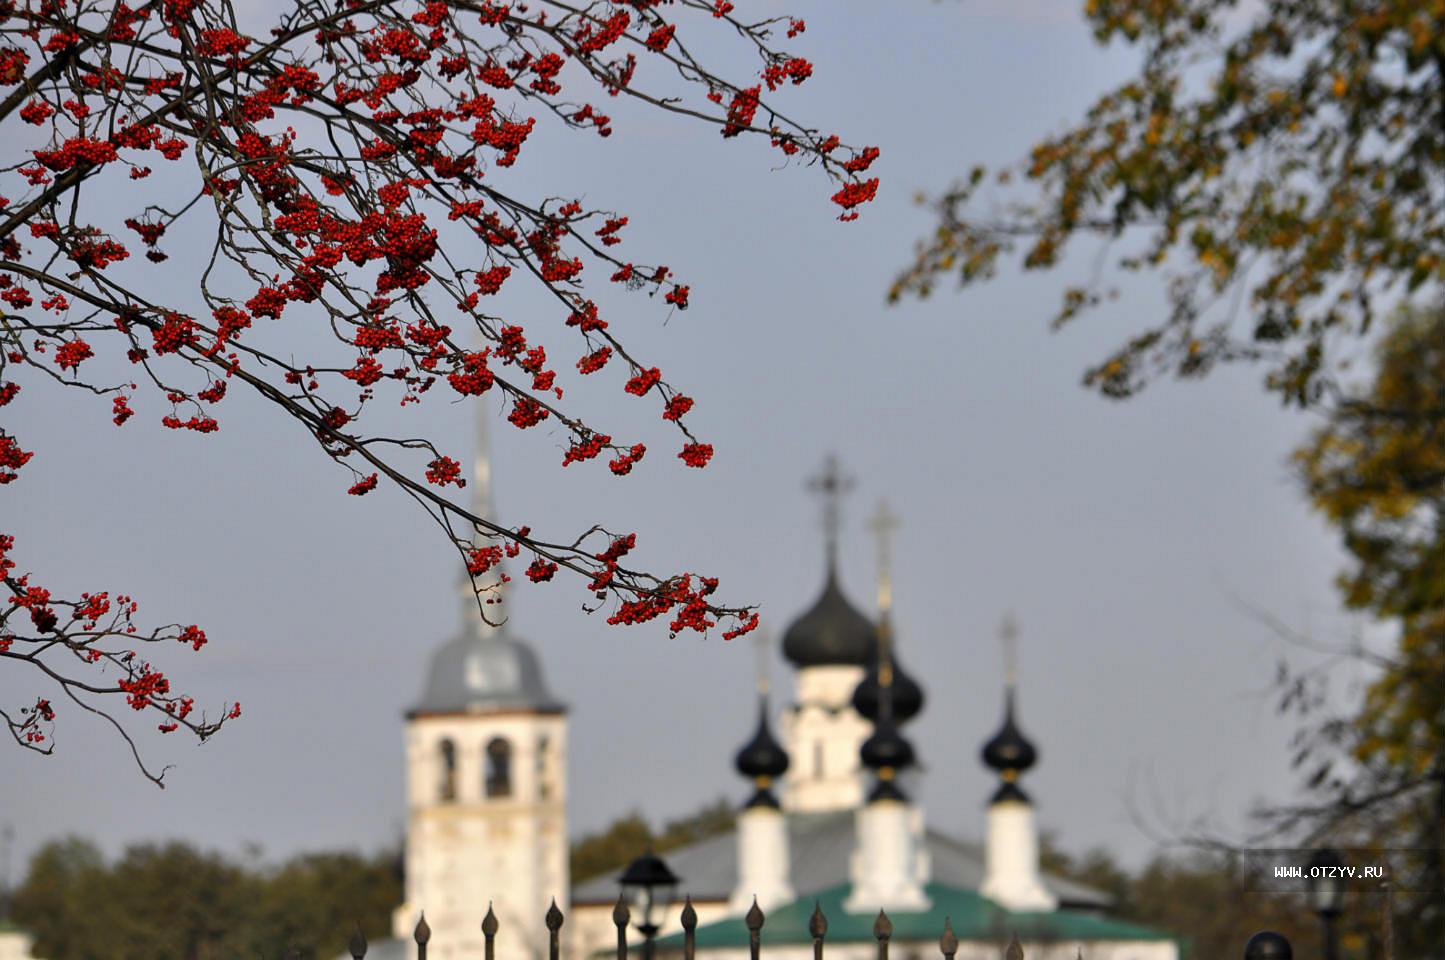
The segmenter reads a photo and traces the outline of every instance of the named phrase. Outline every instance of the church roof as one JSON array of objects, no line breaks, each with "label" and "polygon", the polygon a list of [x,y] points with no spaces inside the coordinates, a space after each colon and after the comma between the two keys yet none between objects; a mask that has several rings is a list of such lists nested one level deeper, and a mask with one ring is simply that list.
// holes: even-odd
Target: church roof
[{"label": "church roof", "polygon": [[524,642],[508,635],[505,629],[478,623],[442,646],[432,655],[425,688],[421,699],[407,715],[445,714],[511,711],[562,712],[566,707],[550,693],[545,683],[540,663],[534,651]]},{"label": "church roof", "polygon": [[827,665],[865,665],[876,644],[877,632],[874,624],[843,595],[831,563],[822,593],[812,607],[792,623],[784,634],[783,653],[797,667]]},{"label": "church roof", "polygon": [[[1021,941],[1167,941],[1175,939],[1163,931],[1090,913],[1065,910],[1021,913],[1008,911],[973,890],[935,881],[924,888],[931,904],[926,911],[887,913],[893,925],[892,942],[937,942],[948,919],[958,939],[1003,942],[1016,933]],[[843,907],[851,888],[847,882],[799,898],[767,912],[762,934],[764,944],[810,944],[809,920],[816,904],[827,918],[826,942],[874,942],[876,912],[850,913]],[[741,914],[699,927],[695,934],[698,949],[749,946],[749,932]],[[680,933],[658,940],[658,949],[676,949],[683,943]]]},{"label": "church roof", "polygon": [[[788,835],[791,885],[800,897],[810,898],[830,888],[849,876],[850,858],[856,845],[855,812],[850,810],[808,814],[788,813],[785,818]],[[734,831],[664,853],[668,865],[681,879],[676,891],[699,901],[728,900],[738,879],[738,842]],[[935,882],[972,891],[983,885],[984,861],[982,849],[932,830],[927,831],[925,841]],[[1065,905],[1101,910],[1110,904],[1108,895],[1087,886],[1047,874],[1043,876],[1044,887]],[[619,894],[616,878],[603,874],[573,887],[571,898],[574,904],[587,903],[612,904]]]}]

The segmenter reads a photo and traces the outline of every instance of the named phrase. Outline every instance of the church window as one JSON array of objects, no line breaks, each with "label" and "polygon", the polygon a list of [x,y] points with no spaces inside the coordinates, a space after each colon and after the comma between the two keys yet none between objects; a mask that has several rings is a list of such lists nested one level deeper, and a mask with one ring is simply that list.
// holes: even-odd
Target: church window
[{"label": "church window", "polygon": [[819,739],[814,744],[813,760],[814,770],[814,775],[816,779],[823,779],[825,766],[824,759],[825,749],[823,740]]},{"label": "church window", "polygon": [[439,794],[441,802],[452,802],[456,800],[456,748],[454,742],[450,739],[443,739],[440,743],[439,748],[442,771]]},{"label": "church window", "polygon": [[497,737],[488,742],[485,748],[485,771],[484,788],[486,797],[507,797],[512,794],[511,773],[511,745],[507,740]]}]

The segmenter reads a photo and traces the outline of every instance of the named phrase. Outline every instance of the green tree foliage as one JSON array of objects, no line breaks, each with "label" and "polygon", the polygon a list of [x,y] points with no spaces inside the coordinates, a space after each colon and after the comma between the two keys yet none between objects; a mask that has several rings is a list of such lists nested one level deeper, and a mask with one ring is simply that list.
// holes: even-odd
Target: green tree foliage
[{"label": "green tree foliage", "polygon": [[[1302,480],[1316,508],[1338,529],[1351,564],[1338,581],[1346,605],[1399,627],[1399,642],[1393,655],[1372,657],[1379,669],[1356,715],[1346,719],[1315,722],[1300,745],[1299,762],[1309,764],[1318,802],[1280,811],[1324,831],[1399,850],[1394,868],[1412,881],[1400,890],[1401,943],[1407,950],[1445,943],[1445,659],[1445,309],[1402,312],[1379,343],[1373,381],[1365,388],[1349,392],[1296,456]],[[1308,712],[1319,704],[1298,681],[1287,690],[1287,703]]]},{"label": "green tree foliage", "polygon": [[1132,895],[1132,878],[1125,868],[1118,863],[1107,849],[1093,848],[1080,855],[1062,850],[1053,831],[1043,831],[1040,837],[1040,866],[1043,871],[1077,881],[1107,894],[1112,902],[1111,911],[1120,915],[1126,914]]},{"label": "green tree foliage", "polygon": [[1185,942],[1185,958],[1232,960],[1240,956],[1244,939],[1257,930],[1268,929],[1283,933],[1290,939],[1296,956],[1307,958],[1323,955],[1317,921],[1299,894],[1284,895],[1260,891],[1259,863],[1247,864],[1228,852],[1201,851],[1177,857],[1157,858],[1132,877],[1124,915],[1136,920],[1178,933]]},{"label": "green tree foliage", "polygon": [[389,937],[391,909],[401,902],[400,880],[391,856],[367,858],[352,854],[315,854],[296,858],[273,870],[255,869],[181,843],[131,846],[115,863],[107,863],[93,844],[73,838],[48,844],[33,857],[26,880],[14,895],[14,920],[36,936],[35,952],[51,960],[204,960],[261,957],[331,958],[341,951],[358,922],[370,939]]},{"label": "green tree foliage", "polygon": [[635,811],[617,820],[602,830],[582,837],[571,845],[571,873],[574,882],[621,870],[635,857],[648,850],[661,854],[732,830],[736,821],[736,813],[732,804],[723,797],[688,815],[666,822],[661,832],[654,832],[643,816]]},{"label": "green tree foliage", "polygon": [[[1158,271],[1168,278],[1169,309],[1086,373],[1085,382],[1111,397],[1127,397],[1160,372],[1199,376],[1221,361],[1262,358],[1272,364],[1268,385],[1290,404],[1311,405],[1324,398],[1332,381],[1331,340],[1365,333],[1383,302],[1440,288],[1445,275],[1445,4],[1438,0],[1269,0],[1245,5],[1229,0],[1087,0],[1086,16],[1099,42],[1129,44],[1142,54],[1138,74],[1098,99],[1077,125],[1037,144],[1021,166],[991,176],[981,167],[937,200],[938,224],[892,289],[892,296],[926,295],[947,275],[967,284],[991,276],[1001,256],[1016,252],[1027,270],[1057,267],[1070,243],[1083,235],[1105,239],[1123,271]],[[1109,289],[1093,284],[1066,289],[1056,324],[1109,301]],[[999,186],[998,203],[981,210],[980,188],[1022,176],[1022,188]]]}]

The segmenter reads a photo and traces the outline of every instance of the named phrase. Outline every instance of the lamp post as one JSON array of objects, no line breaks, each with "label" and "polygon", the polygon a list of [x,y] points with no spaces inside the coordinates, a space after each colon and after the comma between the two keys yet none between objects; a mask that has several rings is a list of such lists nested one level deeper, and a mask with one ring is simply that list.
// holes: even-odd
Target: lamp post
[{"label": "lamp post", "polygon": [[654,940],[660,929],[666,908],[672,902],[674,891],[679,879],[661,858],[649,851],[634,859],[618,878],[624,894],[632,905],[638,920],[636,927],[644,937],[643,960],[653,960]]},{"label": "lamp post", "polygon": [[1311,909],[1319,916],[1323,927],[1323,960],[1338,960],[1338,944],[1336,932],[1336,921],[1342,912],[1345,884],[1342,874],[1342,857],[1331,848],[1321,848],[1316,850],[1309,862],[1309,873],[1307,878],[1308,896]]}]

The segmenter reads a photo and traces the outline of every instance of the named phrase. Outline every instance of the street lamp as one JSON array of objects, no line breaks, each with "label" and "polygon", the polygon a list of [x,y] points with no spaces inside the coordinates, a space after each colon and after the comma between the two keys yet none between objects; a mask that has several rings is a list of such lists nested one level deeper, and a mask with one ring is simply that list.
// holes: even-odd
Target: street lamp
[{"label": "street lamp", "polygon": [[1342,912],[1345,889],[1345,883],[1342,873],[1343,862],[1340,854],[1329,848],[1321,848],[1316,850],[1309,862],[1309,872],[1307,878],[1308,899],[1311,909],[1320,917],[1323,928],[1324,960],[1338,960],[1338,945],[1336,933],[1336,921]]},{"label": "street lamp", "polygon": [[632,905],[638,920],[636,926],[644,938],[643,960],[652,960],[654,940],[660,929],[666,908],[672,901],[679,879],[661,858],[649,851],[633,860],[618,879],[624,895]]}]

